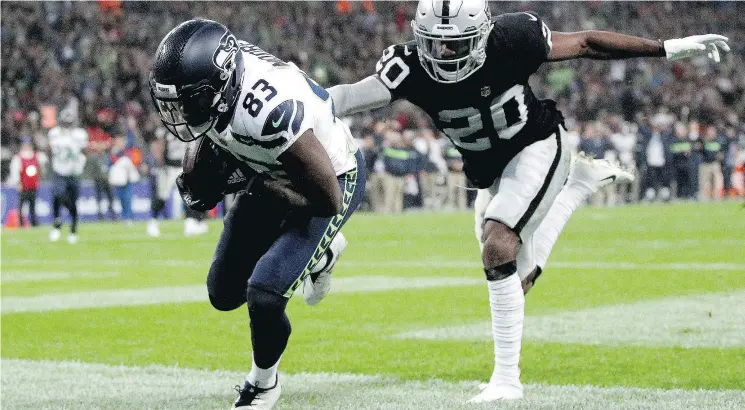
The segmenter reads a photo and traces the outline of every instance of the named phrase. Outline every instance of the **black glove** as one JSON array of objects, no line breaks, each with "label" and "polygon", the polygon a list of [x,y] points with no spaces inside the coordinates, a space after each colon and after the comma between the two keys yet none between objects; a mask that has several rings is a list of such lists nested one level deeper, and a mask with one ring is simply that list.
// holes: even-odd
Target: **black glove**
[{"label": "black glove", "polygon": [[[213,209],[224,198],[223,190],[215,189],[208,192],[204,190],[193,190],[194,184],[189,184],[186,180],[184,173],[180,173],[176,180],[176,184],[182,199],[187,207],[198,212],[204,212]],[[221,184],[215,184],[215,186],[219,186]]]},{"label": "black glove", "polygon": [[187,206],[195,211],[202,212],[214,208],[223,198],[225,194],[238,192],[247,188],[254,177],[256,173],[248,167],[241,167],[238,161],[228,152],[218,146],[208,138],[202,137],[188,144],[183,159],[183,171],[177,178],[176,183],[182,198]]}]

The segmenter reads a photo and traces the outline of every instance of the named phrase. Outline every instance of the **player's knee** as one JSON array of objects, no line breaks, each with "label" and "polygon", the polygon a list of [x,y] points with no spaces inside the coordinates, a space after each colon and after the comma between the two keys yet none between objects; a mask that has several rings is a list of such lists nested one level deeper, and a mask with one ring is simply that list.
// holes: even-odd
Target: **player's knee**
[{"label": "player's knee", "polygon": [[249,285],[246,294],[246,300],[248,304],[249,314],[252,320],[279,317],[283,315],[288,301],[288,299],[283,296],[254,285]]},{"label": "player's knee", "polygon": [[214,261],[208,274],[207,285],[209,298],[212,305],[215,309],[222,311],[231,311],[236,309],[243,305],[246,301],[246,293],[239,288],[224,286],[219,283],[215,278],[227,277],[229,273],[222,271],[217,271],[226,268],[221,264]]},{"label": "player's knee", "polygon": [[500,222],[493,220],[488,220],[484,228],[482,257],[485,268],[489,268],[515,261],[520,247],[520,240],[517,234],[511,228]]},{"label": "player's knee", "polygon": [[209,298],[211,303],[214,308],[220,311],[225,311],[225,312],[234,310],[242,306],[245,301],[242,297],[237,297],[215,296],[211,293],[209,293]]}]

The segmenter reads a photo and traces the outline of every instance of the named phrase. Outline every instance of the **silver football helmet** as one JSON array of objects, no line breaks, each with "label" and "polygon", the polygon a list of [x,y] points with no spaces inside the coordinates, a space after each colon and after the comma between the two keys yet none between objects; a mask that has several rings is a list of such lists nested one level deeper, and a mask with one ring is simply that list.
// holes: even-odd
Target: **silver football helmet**
[{"label": "silver football helmet", "polygon": [[418,47],[420,61],[427,73],[436,81],[443,83],[456,83],[468,77],[481,67],[486,59],[486,50],[487,39],[493,26],[490,9],[487,0],[420,0],[417,9],[415,17],[411,24]]}]

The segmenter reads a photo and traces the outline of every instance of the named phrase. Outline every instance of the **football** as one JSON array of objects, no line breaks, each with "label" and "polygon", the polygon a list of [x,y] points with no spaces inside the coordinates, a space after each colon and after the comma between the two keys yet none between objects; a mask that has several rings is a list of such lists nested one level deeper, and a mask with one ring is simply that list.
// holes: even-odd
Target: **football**
[{"label": "football", "polygon": [[[177,181],[178,187],[185,202],[193,209],[201,211],[213,208],[222,198],[228,186],[228,181],[236,170],[229,153],[224,151],[208,138],[203,137],[194,141],[187,143],[182,161],[183,170]],[[236,177],[231,179],[235,181]],[[245,183],[245,179],[241,181]]]}]

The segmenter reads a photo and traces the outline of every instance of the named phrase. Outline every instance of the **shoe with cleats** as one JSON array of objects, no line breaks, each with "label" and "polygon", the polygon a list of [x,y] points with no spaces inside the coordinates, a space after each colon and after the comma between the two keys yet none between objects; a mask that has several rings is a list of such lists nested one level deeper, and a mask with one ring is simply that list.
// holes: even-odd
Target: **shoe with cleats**
[{"label": "shoe with cleats", "polygon": [[523,388],[519,381],[517,386],[513,385],[490,383],[484,383],[479,386],[481,392],[466,403],[481,403],[504,400],[517,400],[523,398]]},{"label": "shoe with cleats", "polygon": [[331,275],[333,268],[348,244],[343,234],[339,231],[330,244],[325,256],[319,263],[320,266],[313,267],[319,271],[312,271],[303,281],[303,297],[306,303],[311,306],[318,304],[328,293],[331,285]]},{"label": "shoe with cleats", "polygon": [[603,159],[593,159],[581,151],[579,154],[573,157],[569,177],[569,181],[580,183],[586,186],[595,192],[604,187],[611,184],[621,182],[632,182],[635,178],[633,174],[623,169],[619,163]]},{"label": "shoe with cleats", "polygon": [[242,388],[236,384],[235,389],[239,394],[231,409],[242,410],[268,410],[272,409],[279,399],[281,391],[281,385],[277,376],[276,381],[274,386],[266,389],[257,387],[246,381]]}]

